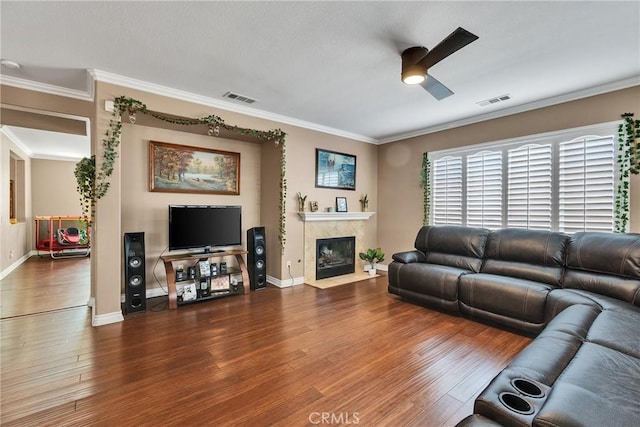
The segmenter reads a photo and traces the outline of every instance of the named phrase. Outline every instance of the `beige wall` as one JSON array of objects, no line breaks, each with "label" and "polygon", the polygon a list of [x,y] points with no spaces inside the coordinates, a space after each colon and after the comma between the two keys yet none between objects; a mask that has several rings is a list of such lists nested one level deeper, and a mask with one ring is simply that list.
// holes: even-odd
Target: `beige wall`
[{"label": "beige wall", "polygon": [[[92,266],[94,295],[96,299],[96,314],[101,315],[120,311],[119,299],[122,276],[116,277],[112,273],[121,269],[122,233],[129,231],[146,231],[139,228],[146,220],[159,221],[150,228],[152,232],[147,240],[151,252],[147,252],[147,265],[154,265],[164,240],[162,233],[166,233],[166,204],[176,196],[147,192],[146,158],[139,147],[131,147],[130,136],[134,143],[146,141],[152,136],[167,142],[189,141],[188,145],[208,145],[213,140],[225,147],[244,147],[249,164],[242,160],[242,168],[253,188],[241,184],[241,196],[224,196],[229,200],[240,200],[243,207],[243,228],[261,224],[267,228],[268,262],[268,275],[280,279],[289,279],[285,261],[292,260],[292,276],[302,277],[303,243],[303,224],[297,214],[296,195],[298,191],[309,195],[309,200],[318,200],[321,206],[334,206],[336,196],[347,197],[350,210],[359,210],[358,198],[365,192],[371,196],[370,209],[375,211],[377,187],[377,147],[372,145],[253,117],[99,82],[96,86],[96,106],[93,132],[92,153],[100,153],[102,136],[106,132],[111,114],[104,110],[104,102],[122,95],[140,100],[151,110],[187,117],[201,117],[213,114],[219,115],[229,124],[260,130],[281,128],[286,134],[288,195],[286,201],[287,241],[285,251],[282,255],[278,243],[279,209],[280,147],[268,143],[260,145],[219,139],[153,128],[139,130],[140,126],[125,125],[120,156],[111,180],[112,187],[106,197],[99,202],[93,239]],[[357,155],[357,191],[316,189],[314,183],[316,146]],[[146,202],[152,201],[154,207],[144,215],[151,215],[144,220],[132,219],[131,202],[124,193],[136,181],[136,190]],[[373,246],[376,242],[376,217],[368,223],[368,245]],[[181,200],[207,200],[194,195],[182,195]],[[121,216],[114,218],[114,212],[122,212]]]},{"label": "beige wall", "polygon": [[[421,190],[417,185],[423,152],[468,145],[617,120],[622,112],[631,111],[640,114],[640,87],[633,88],[388,144],[376,146],[318,132],[108,84],[97,83],[95,103],[0,86],[3,103],[92,118],[92,153],[100,153],[102,139],[112,115],[104,110],[104,101],[123,95],[143,101],[152,110],[189,117],[201,117],[211,114],[220,115],[227,123],[260,130],[282,128],[287,134],[287,245],[282,255],[277,242],[279,215],[279,148],[271,144],[256,145],[214,139],[217,143],[242,147],[243,159],[242,195],[237,199],[243,201],[244,229],[257,224],[267,227],[268,249],[268,275],[287,281],[286,261],[292,261],[292,276],[302,278],[303,242],[303,223],[298,219],[296,195],[298,191],[308,195],[308,200],[317,200],[321,208],[334,205],[336,196],[347,197],[349,210],[359,210],[359,198],[362,193],[370,194],[369,210],[378,212],[367,224],[367,246],[380,246],[387,254],[387,263],[392,253],[411,248],[421,220],[422,211]],[[122,248],[122,233],[129,231],[146,231],[148,246],[147,264],[152,265],[165,242],[166,206],[173,198],[172,194],[147,193],[147,163],[145,146],[150,138],[199,146],[209,144],[210,138],[181,132],[125,125],[122,156],[117,159],[110,192],[98,203],[97,226],[93,231],[92,262],[92,295],[95,299],[95,313],[108,315],[120,311]],[[357,155],[357,191],[319,189],[314,186],[315,148],[323,148]],[[640,231],[640,176],[632,178],[632,231]],[[6,265],[7,241],[11,229],[1,220],[0,269]],[[134,209],[133,197],[123,193],[133,188],[151,208],[140,213]],[[31,218],[18,238],[25,252],[31,244]],[[195,195],[180,195],[179,200],[207,200]],[[7,189],[1,191],[3,208],[8,201]],[[246,169],[245,156],[257,169]],[[2,161],[6,161],[5,137],[3,138]],[[246,188],[245,181],[254,183],[255,188]],[[31,217],[30,203],[27,217]],[[2,163],[2,175],[6,169]]]},{"label": "beige wall", "polygon": [[76,189],[77,185],[74,173],[76,162],[72,161],[65,161],[38,159],[31,159],[31,166],[32,188],[32,202],[33,216],[46,216],[50,215],[71,216],[77,216],[82,215],[79,197]]},{"label": "beige wall", "polygon": [[[466,146],[517,137],[620,120],[623,112],[633,112],[640,115],[640,86],[513,115],[392,143],[380,146],[378,169],[379,201],[378,242],[388,254],[411,249],[417,232],[422,223],[422,191],[419,187],[418,182],[423,153],[449,148]],[[632,179],[631,196],[631,231],[640,232],[640,177],[636,176]]]},{"label": "beige wall", "polygon": [[[210,205],[242,205],[243,247],[246,247],[246,229],[260,225],[260,160],[261,144],[244,142],[142,126],[128,124],[124,124],[123,129],[121,150],[122,164],[122,188],[121,213],[122,233],[133,232],[145,232],[145,248],[148,289],[159,286],[153,275],[153,269],[162,287],[166,288],[165,272],[162,262],[156,263],[160,254],[168,248],[168,205],[173,204]],[[241,195],[213,195],[153,192],[149,192],[149,141],[157,141],[240,153],[241,174],[240,179]],[[227,261],[232,266],[235,260],[230,257]]]},{"label": "beige wall", "polygon": [[[287,140],[287,168],[288,188],[287,211],[287,245],[283,260],[284,267],[282,277],[287,277],[286,261],[292,261],[292,277],[304,277],[303,265],[304,255],[304,225],[297,213],[298,209],[297,192],[307,195],[307,211],[309,201],[318,201],[319,209],[324,210],[328,207],[335,207],[336,197],[347,197],[348,211],[361,211],[359,199],[365,192],[369,197],[369,211],[376,212],[379,205],[377,175],[378,147],[371,144],[353,141],[308,130],[296,129]],[[315,148],[321,148],[354,155],[356,156],[356,191],[319,188],[315,187]],[[375,247],[377,243],[377,232],[378,218],[376,214],[365,224],[365,247]]]},{"label": "beige wall", "polygon": [[[29,90],[4,85],[0,85],[0,98],[4,107],[11,107],[26,108],[30,110],[61,113],[71,115],[90,118],[92,119],[94,110],[92,101],[76,99]],[[22,124],[25,127],[29,127],[30,123],[28,121]],[[65,127],[65,131],[72,133],[74,132]],[[34,128],[39,129],[43,128],[34,124]],[[44,130],[57,130],[48,127]]]},{"label": "beige wall", "polygon": [[[28,255],[32,247],[33,219],[31,201],[31,159],[4,134],[0,132],[0,180],[1,184],[0,189],[0,275],[4,276],[5,272],[15,267],[20,259]],[[18,203],[24,207],[18,210],[18,224],[10,224],[9,219],[9,182],[12,169],[10,159],[13,155],[18,161],[19,168],[15,172],[19,179],[23,177],[23,182],[16,182],[16,195],[19,199]]]}]

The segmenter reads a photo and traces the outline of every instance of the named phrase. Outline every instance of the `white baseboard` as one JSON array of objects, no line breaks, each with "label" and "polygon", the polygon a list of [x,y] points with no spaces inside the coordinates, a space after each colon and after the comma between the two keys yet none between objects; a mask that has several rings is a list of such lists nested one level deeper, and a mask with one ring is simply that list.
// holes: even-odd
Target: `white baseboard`
[{"label": "white baseboard", "polygon": [[280,288],[284,288],[302,284],[304,284],[304,277],[294,277],[293,280],[291,278],[287,279],[279,279],[269,275],[267,275],[267,283],[271,284]]},{"label": "white baseboard", "polygon": [[109,313],[98,315],[95,314],[95,306],[92,306],[92,326],[96,327],[105,325],[124,321],[124,317],[121,311]]},{"label": "white baseboard", "polygon": [[26,254],[12,263],[11,265],[1,272],[0,273],[0,280],[4,279],[7,276],[32,256],[36,255],[36,251],[31,251]]}]

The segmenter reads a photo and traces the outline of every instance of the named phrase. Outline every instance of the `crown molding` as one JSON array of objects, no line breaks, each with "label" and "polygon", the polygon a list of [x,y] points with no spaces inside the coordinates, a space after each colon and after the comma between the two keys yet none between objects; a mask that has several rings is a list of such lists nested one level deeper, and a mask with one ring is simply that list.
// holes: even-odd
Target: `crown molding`
[{"label": "crown molding", "polygon": [[94,97],[94,88],[93,79],[88,79],[87,87],[88,87],[87,91],[77,90],[30,80],[23,79],[5,75],[0,75],[0,83],[4,85],[40,92],[66,97],[83,100],[93,101]]},{"label": "crown molding", "polygon": [[4,75],[0,75],[0,84],[61,96],[84,100],[94,101],[95,91],[95,80],[198,104],[311,130],[368,143],[379,145],[421,136],[446,130],[529,111],[632,87],[640,85],[640,74],[628,78],[540,100],[482,114],[477,115],[384,138],[374,138],[278,114],[234,104],[176,89],[95,69],[88,69],[88,91],[82,91],[18,78]]},{"label": "crown molding", "polygon": [[188,92],[152,83],[115,74],[95,69],[87,70],[96,81],[117,85],[176,99],[199,104],[211,107],[285,124],[320,132],[350,139],[368,143],[377,144],[377,139],[345,131],[290,117],[243,106]]},{"label": "crown molding", "polygon": [[45,160],[64,161],[76,162],[80,161],[83,157],[63,156],[47,155],[33,154],[35,155],[29,157],[31,157],[31,159],[41,160]]},{"label": "crown molding", "polygon": [[383,144],[411,138],[481,122],[555,105],[619,90],[625,89],[640,85],[640,74],[629,78],[616,81],[560,95],[491,112],[457,120],[426,128],[385,138],[379,139],[377,144]]},{"label": "crown molding", "polygon": [[30,158],[34,155],[33,151],[27,147],[7,125],[0,125],[0,132],[6,136],[21,150]]}]

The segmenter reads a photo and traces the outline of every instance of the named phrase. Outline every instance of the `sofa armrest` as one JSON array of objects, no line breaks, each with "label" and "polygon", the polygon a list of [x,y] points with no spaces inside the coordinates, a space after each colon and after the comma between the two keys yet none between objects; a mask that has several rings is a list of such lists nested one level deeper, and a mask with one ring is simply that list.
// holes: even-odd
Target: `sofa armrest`
[{"label": "sofa armrest", "polygon": [[427,260],[425,254],[420,251],[414,250],[412,251],[402,252],[394,254],[392,257],[394,261],[407,264],[417,262],[426,262]]}]

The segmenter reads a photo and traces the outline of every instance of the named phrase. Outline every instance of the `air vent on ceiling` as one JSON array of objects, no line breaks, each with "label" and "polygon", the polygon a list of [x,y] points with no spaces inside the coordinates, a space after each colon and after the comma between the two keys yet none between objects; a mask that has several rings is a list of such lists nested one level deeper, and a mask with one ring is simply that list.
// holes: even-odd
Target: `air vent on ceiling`
[{"label": "air vent on ceiling", "polygon": [[223,97],[231,99],[237,101],[249,104],[255,103],[257,100],[246,96],[235,93],[228,91],[223,96]]},{"label": "air vent on ceiling", "polygon": [[501,102],[506,101],[510,99],[510,95],[507,94],[493,98],[477,102],[476,104],[480,106],[485,106]]}]

